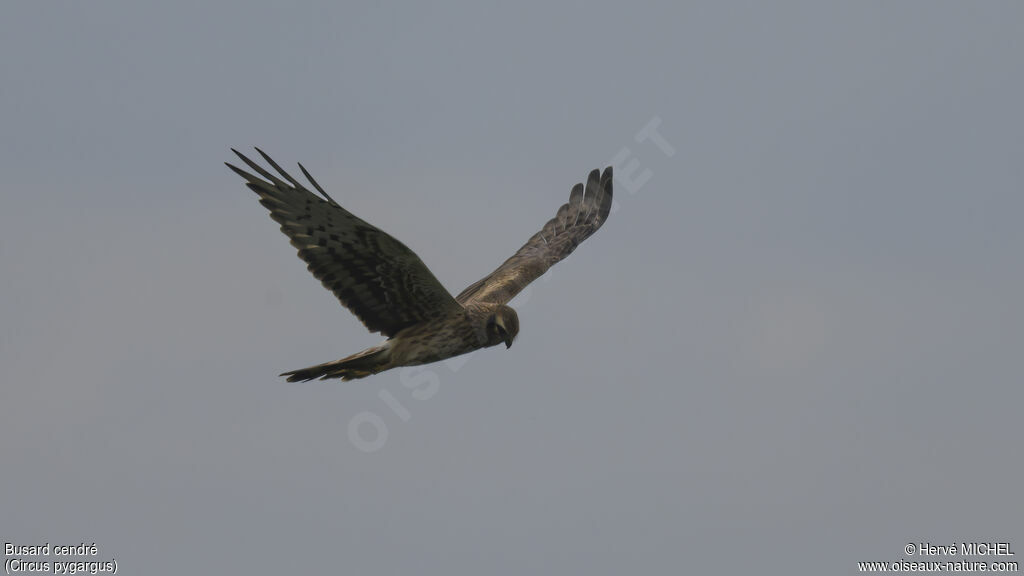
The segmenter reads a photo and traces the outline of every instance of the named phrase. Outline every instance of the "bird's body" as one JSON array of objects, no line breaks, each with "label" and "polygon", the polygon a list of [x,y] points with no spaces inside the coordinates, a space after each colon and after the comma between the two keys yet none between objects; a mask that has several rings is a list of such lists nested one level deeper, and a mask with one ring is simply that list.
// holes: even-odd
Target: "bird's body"
[{"label": "bird's body", "polygon": [[489,336],[486,329],[487,318],[494,314],[493,309],[502,306],[514,315],[512,308],[502,305],[474,304],[464,310],[405,328],[384,342],[343,359],[286,373],[290,380],[309,380],[315,378],[341,378],[345,380],[363,377],[396,367],[428,364],[470,352],[477,349],[496,345],[505,342],[501,337]]},{"label": "bird's body", "polygon": [[601,175],[596,169],[590,173],[586,187],[578,183],[572,190],[569,200],[548,223],[500,267],[453,298],[413,252],[396,239],[350,213],[331,199],[300,164],[302,171],[324,198],[314,195],[257,149],[281,177],[275,176],[241,154],[234,152],[262,178],[228,164],[256,192],[315,276],[372,331],[384,334],[387,341],[342,359],[281,374],[291,381],[336,378],[347,380],[360,378],[399,366],[426,364],[503,343],[509,348],[519,331],[518,314],[505,304],[532,280],[572,252],[577,245],[599,228],[609,214],[612,201],[612,171],[609,166]]}]

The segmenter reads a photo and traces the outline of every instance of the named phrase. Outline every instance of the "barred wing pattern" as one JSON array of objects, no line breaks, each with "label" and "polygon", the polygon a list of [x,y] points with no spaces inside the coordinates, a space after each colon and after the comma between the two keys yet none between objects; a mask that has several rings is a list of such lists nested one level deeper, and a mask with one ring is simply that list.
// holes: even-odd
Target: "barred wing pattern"
[{"label": "barred wing pattern", "polygon": [[596,169],[589,174],[585,188],[580,182],[572,188],[568,202],[560,207],[555,217],[547,222],[540,232],[536,234],[510,258],[489,275],[466,288],[456,299],[461,304],[480,302],[505,304],[531,282],[539,277],[553,265],[570,255],[578,245],[600,228],[610,213],[613,199],[612,184],[613,176],[612,167],[607,167],[601,175]]},{"label": "barred wing pattern", "polygon": [[345,210],[323,190],[300,163],[299,168],[323,198],[311,192],[277,165],[267,154],[257,148],[260,155],[281,177],[275,176],[236,150],[231,150],[261,178],[226,162],[227,166],[247,181],[247,186],[259,195],[260,201],[298,250],[298,256],[308,264],[308,270],[372,331],[390,337],[406,327],[443,316],[461,308],[416,254],[398,240]]}]

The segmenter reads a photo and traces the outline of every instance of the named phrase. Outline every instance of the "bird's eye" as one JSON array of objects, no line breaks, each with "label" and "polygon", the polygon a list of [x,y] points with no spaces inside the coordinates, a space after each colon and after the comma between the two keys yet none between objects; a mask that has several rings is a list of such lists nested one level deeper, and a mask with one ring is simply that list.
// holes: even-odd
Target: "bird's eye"
[{"label": "bird's eye", "polygon": [[503,326],[498,323],[496,317],[492,316],[487,323],[487,327],[488,331],[496,334],[501,335],[505,334],[506,332]]}]

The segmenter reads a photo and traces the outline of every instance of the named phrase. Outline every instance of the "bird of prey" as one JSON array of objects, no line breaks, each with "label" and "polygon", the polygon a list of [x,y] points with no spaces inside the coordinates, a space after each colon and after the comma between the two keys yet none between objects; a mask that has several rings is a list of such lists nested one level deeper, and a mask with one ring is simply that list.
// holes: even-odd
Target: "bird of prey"
[{"label": "bird of prey", "polygon": [[315,195],[277,165],[266,153],[255,149],[278,174],[273,174],[236,150],[232,150],[257,176],[226,162],[227,166],[243,178],[291,242],[312,273],[369,329],[388,338],[380,344],[335,361],[283,373],[289,382],[336,378],[349,381],[396,367],[430,363],[502,343],[510,347],[520,328],[517,313],[507,304],[517,293],[570,253],[604,223],[612,207],[612,167],[590,172],[585,186],[580,182],[571,189],[568,202],[511,257],[490,274],[470,286],[453,298],[415,253],[397,239],[352,214],[331,198],[300,163],[299,168],[321,196]]}]

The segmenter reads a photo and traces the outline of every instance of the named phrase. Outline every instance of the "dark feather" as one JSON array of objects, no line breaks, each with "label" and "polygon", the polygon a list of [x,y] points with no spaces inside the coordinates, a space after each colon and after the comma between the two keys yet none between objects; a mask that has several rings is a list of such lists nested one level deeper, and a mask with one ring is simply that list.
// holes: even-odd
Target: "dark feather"
[{"label": "dark feather", "polygon": [[232,151],[261,178],[232,165],[226,165],[247,181],[247,186],[259,195],[261,204],[270,211],[271,218],[277,221],[313,274],[371,331],[390,337],[406,327],[448,314],[452,309],[462,309],[416,254],[398,240],[347,211],[325,193],[300,164],[302,171],[324,198],[317,196],[279,167],[268,155],[257,149],[263,158],[280,176],[274,175],[237,151]]}]

